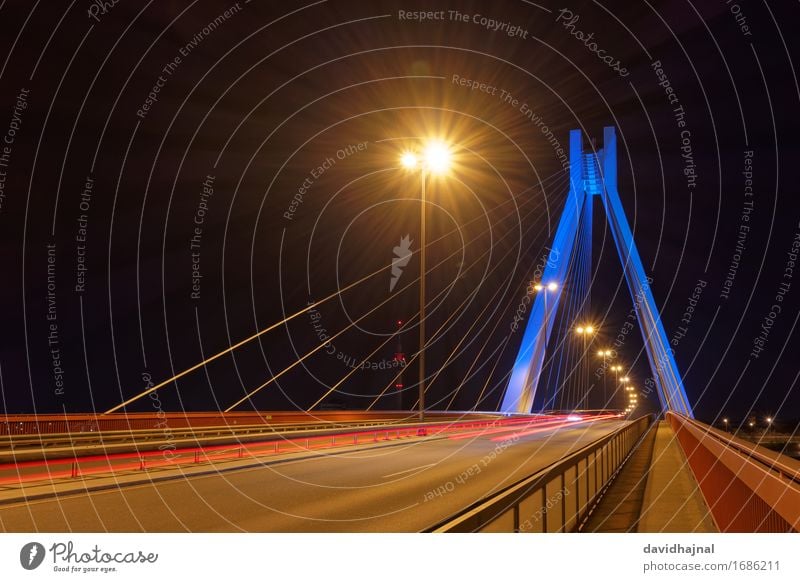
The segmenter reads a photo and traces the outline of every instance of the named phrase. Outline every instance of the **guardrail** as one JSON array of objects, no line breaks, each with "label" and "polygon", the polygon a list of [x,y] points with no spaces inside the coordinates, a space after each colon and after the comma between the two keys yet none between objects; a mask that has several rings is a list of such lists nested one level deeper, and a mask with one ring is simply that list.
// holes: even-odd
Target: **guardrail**
[{"label": "guardrail", "polygon": [[[557,417],[540,415],[504,418],[382,426],[345,432],[325,430],[298,435],[294,433],[287,435],[276,434],[269,439],[255,435],[248,437],[223,437],[227,441],[220,444],[202,443],[181,443],[177,441],[164,441],[158,448],[154,442],[143,447],[139,442],[132,447],[124,443],[79,448],[67,447],[56,456],[52,450],[44,450],[46,458],[20,459],[18,454],[10,451],[10,462],[0,462],[0,485],[64,478],[72,478],[134,470],[144,470],[235,459],[250,459],[285,454],[371,444],[417,437],[436,437],[480,431],[500,426],[525,428],[551,422]],[[0,460],[5,455],[0,449]],[[209,440],[219,441],[219,436]]]},{"label": "guardrail", "polygon": [[404,430],[429,432],[434,435],[442,431],[458,430],[462,427],[474,429],[489,428],[500,424],[526,423],[553,418],[552,416],[539,415],[515,418],[487,418],[480,416],[459,420],[436,420],[420,423],[415,418],[413,422],[387,421],[360,421],[305,425],[292,424],[219,426],[172,430],[169,426],[159,430],[112,431],[70,434],[66,433],[27,435],[0,436],[0,469],[7,463],[50,460],[107,454],[115,455],[134,450],[145,452],[172,450],[179,448],[236,445],[278,440],[300,442],[310,439],[318,440],[339,435],[344,431],[352,434],[358,430],[362,435],[377,432]]},{"label": "guardrail", "polygon": [[[167,427],[172,429],[210,427],[237,427],[241,425],[272,425],[292,423],[303,424],[330,422],[378,421],[385,422],[410,422],[415,420],[417,413],[406,411],[324,411],[312,413],[301,411],[239,412],[162,412],[147,413],[77,414],[40,414],[0,415],[0,436],[4,436],[69,433],[68,434],[112,431],[155,430]],[[493,418],[498,416],[484,413],[457,413],[427,412],[427,416],[434,418],[460,417],[477,418]]]},{"label": "guardrail", "polygon": [[434,532],[534,532],[549,533],[574,531],[588,515],[596,501],[652,423],[652,415],[641,417],[543,470],[470,507],[428,530]]},{"label": "guardrail", "polygon": [[675,413],[667,413],[667,418],[684,452],[720,532],[800,532],[800,462],[758,446],[699,422]]},{"label": "guardrail", "polygon": [[49,449],[62,446],[77,447],[95,444],[123,444],[129,442],[134,442],[140,445],[149,441],[194,439],[199,441],[204,438],[219,437],[276,436],[291,433],[301,433],[317,431],[350,430],[361,428],[395,426],[404,426],[400,421],[375,421],[341,422],[318,424],[296,424],[216,426],[176,429],[166,426],[159,429],[139,429],[123,431],[104,431],[77,433],[44,433],[0,436],[0,456],[4,450],[17,451],[29,448]]}]

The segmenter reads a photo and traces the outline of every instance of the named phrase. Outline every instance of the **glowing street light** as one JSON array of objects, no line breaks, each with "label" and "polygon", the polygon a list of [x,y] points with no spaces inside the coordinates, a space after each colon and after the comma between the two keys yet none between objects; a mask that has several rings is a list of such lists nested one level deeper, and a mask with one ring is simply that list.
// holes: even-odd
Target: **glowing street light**
[{"label": "glowing street light", "polygon": [[538,292],[544,291],[548,291],[552,292],[556,291],[559,287],[557,283],[553,282],[550,282],[545,285],[541,283],[534,284],[534,290]]},{"label": "glowing street light", "polygon": [[427,170],[434,174],[442,174],[447,172],[450,168],[452,155],[449,147],[444,143],[440,141],[431,141],[426,146],[424,150],[424,159]]},{"label": "glowing street light", "polygon": [[418,158],[416,154],[412,152],[404,152],[401,157],[401,163],[405,169],[411,170],[417,168],[419,162]]},{"label": "glowing street light", "polygon": [[407,170],[412,171],[419,170],[420,174],[421,194],[420,223],[420,289],[419,360],[419,420],[424,421],[425,377],[425,302],[426,226],[426,174],[443,175],[449,170],[451,163],[451,155],[450,148],[441,141],[430,141],[425,145],[421,156],[412,151],[407,151],[401,154],[400,163]]},{"label": "glowing street light", "polygon": [[620,388],[619,383],[620,382],[619,373],[623,370],[623,366],[619,365],[613,365],[610,369],[614,372],[615,376],[614,391],[612,399],[617,392]]}]

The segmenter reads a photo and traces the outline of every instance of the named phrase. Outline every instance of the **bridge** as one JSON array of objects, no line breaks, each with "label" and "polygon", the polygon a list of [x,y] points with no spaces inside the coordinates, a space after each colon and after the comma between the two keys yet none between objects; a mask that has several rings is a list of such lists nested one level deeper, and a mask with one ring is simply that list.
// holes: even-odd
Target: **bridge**
[{"label": "bridge", "polygon": [[[800,462],[695,420],[680,370],[673,356],[617,188],[616,130],[605,128],[602,148],[585,151],[581,131],[571,131],[568,192],[543,275],[531,285],[531,308],[498,410],[479,410],[482,392],[471,411],[426,408],[424,364],[420,366],[419,398],[412,410],[315,411],[341,383],[335,385],[307,410],[259,412],[234,410],[287,371],[278,372],[219,412],[130,413],[135,403],[284,324],[282,320],[99,414],[8,415],[0,418],[0,523],[5,531],[279,531],[577,532],[787,532],[800,530]],[[658,414],[645,413],[614,352],[599,350],[602,366],[591,379],[587,281],[591,266],[591,235],[596,198],[607,217],[631,297],[660,406]],[[583,350],[570,349],[565,338],[576,333],[583,337]],[[427,338],[421,325],[421,346],[414,358],[423,361]],[[427,298],[421,284],[421,321]],[[305,313],[320,302],[288,317]]]}]

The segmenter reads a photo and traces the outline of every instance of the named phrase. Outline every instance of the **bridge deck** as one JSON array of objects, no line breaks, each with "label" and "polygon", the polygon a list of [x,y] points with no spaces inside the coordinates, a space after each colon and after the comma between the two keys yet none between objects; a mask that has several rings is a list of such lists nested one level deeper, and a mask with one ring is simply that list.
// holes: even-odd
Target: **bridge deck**
[{"label": "bridge deck", "polygon": [[248,468],[129,486],[79,493],[66,480],[60,485],[71,489],[59,497],[22,503],[0,504],[0,530],[9,531],[327,531],[418,531],[428,528],[482,498],[548,466],[627,424],[621,420],[603,420],[523,430],[499,428],[439,438],[418,439],[393,447],[372,445],[364,448],[311,456]]}]

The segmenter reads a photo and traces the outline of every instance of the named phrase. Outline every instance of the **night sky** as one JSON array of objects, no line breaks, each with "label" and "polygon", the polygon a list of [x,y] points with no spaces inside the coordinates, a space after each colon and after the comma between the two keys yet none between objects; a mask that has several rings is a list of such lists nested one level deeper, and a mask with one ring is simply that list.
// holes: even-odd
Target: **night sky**
[{"label": "night sky", "polygon": [[[288,316],[299,314],[224,357],[128,407],[130,411],[225,409],[276,375],[281,374],[237,410],[306,409],[331,390],[321,407],[367,408],[382,393],[377,408],[412,407],[417,366],[409,363],[397,393],[395,353],[412,358],[417,346],[419,253],[414,252],[391,287],[394,247],[419,249],[419,176],[400,168],[399,156],[431,136],[454,144],[454,166],[450,175],[428,181],[428,337],[429,407],[496,410],[523,331],[513,329],[514,315],[548,247],[567,194],[561,146],[566,154],[569,129],[581,129],[601,147],[603,126],[618,127],[619,189],[696,417],[709,422],[750,415],[800,416],[798,377],[800,281],[800,205],[797,201],[798,38],[792,27],[800,15],[797,3],[701,1],[643,2],[301,2],[88,2],[66,3],[0,2],[0,203],[2,338],[0,348],[3,408],[6,413],[103,411]],[[633,305],[599,204],[595,209],[592,274],[587,311],[601,331],[594,347],[613,345]],[[643,399],[642,410],[657,410],[656,393],[646,394],[650,373],[638,325],[617,349]],[[326,341],[330,342],[287,371],[287,367]],[[556,384],[540,387],[540,400],[555,391]]]}]

